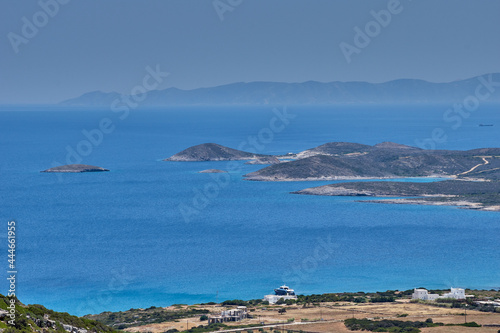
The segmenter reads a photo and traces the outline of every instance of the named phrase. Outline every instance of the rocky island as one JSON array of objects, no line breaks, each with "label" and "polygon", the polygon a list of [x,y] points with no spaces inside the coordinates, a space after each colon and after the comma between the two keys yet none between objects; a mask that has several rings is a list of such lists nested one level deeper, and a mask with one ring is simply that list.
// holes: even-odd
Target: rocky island
[{"label": "rocky island", "polygon": [[208,170],[204,170],[197,172],[200,173],[227,173],[227,171],[218,169],[206,169]]},{"label": "rocky island", "polygon": [[212,143],[206,143],[190,147],[168,158],[164,159],[164,161],[192,162],[195,161],[217,161],[240,160],[248,160],[255,159],[259,157],[266,157],[269,155],[256,154],[235,149]]},{"label": "rocky island", "polygon": [[107,169],[105,169],[101,167],[89,165],[79,164],[69,164],[71,165],[66,165],[50,168],[40,172],[47,173],[72,173],[93,172],[101,172],[110,171]]}]

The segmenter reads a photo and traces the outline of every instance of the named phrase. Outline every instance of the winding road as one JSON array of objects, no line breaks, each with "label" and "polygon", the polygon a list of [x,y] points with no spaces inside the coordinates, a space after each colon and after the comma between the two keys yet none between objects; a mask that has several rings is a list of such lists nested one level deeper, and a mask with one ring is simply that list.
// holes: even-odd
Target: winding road
[{"label": "winding road", "polygon": [[484,162],[485,163],[479,164],[473,167],[469,170],[458,174],[455,176],[462,176],[466,174],[470,173],[476,169],[477,168],[481,166],[482,166],[486,165],[490,163],[486,158],[492,158],[492,156],[478,156],[476,157],[481,157]]}]

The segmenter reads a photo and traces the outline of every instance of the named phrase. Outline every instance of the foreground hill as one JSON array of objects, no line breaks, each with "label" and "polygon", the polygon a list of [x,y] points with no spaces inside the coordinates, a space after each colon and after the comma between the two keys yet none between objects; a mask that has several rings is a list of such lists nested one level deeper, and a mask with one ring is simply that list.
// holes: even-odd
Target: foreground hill
[{"label": "foreground hill", "polygon": [[[116,312],[107,312],[85,317],[95,319],[112,327],[121,328],[127,332],[156,333],[169,333],[182,332],[187,333],[216,332],[222,330],[226,332],[324,332],[349,332],[346,328],[361,330],[379,332],[420,332],[419,328],[425,328],[424,333],[452,332],[456,333],[479,332],[477,327],[483,325],[481,332],[497,332],[497,327],[487,325],[499,323],[500,315],[492,305],[478,304],[473,302],[497,298],[500,294],[497,290],[466,290],[466,294],[473,294],[475,298],[469,298],[467,302],[463,300],[449,300],[445,303],[429,302],[409,302],[414,289],[404,291],[390,290],[383,292],[354,292],[298,295],[297,300],[289,300],[272,305],[262,299],[244,300],[227,300],[218,304],[213,302],[191,305],[179,304],[167,307],[154,307]],[[249,312],[249,316],[241,321],[229,321],[209,324],[207,320],[209,316],[220,316],[222,311],[233,309],[238,306],[245,306]],[[442,294],[450,290],[431,290],[432,293]],[[464,309],[467,305],[467,325],[464,324]],[[476,327],[471,330],[462,330],[463,326]],[[446,323],[447,330],[441,330],[446,325],[440,322]]]},{"label": "foreground hill", "polygon": [[59,333],[63,332],[80,333],[117,333],[120,332],[110,327],[95,320],[73,316],[68,314],[54,311],[37,304],[33,305],[25,305],[15,298],[12,305],[11,300],[12,298],[0,295],[0,331],[7,333],[23,332],[27,333],[30,332]]}]

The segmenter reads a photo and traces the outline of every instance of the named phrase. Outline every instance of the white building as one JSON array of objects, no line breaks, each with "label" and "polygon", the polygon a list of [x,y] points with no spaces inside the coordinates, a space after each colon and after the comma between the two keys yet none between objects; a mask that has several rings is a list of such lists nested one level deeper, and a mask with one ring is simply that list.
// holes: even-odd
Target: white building
[{"label": "white building", "polygon": [[427,290],[425,289],[418,289],[416,288],[415,287],[414,292],[412,295],[412,299],[417,299],[429,301],[433,301],[440,297],[439,296],[438,294],[429,294]]},{"label": "white building", "polygon": [[415,287],[413,295],[412,293],[412,299],[417,299],[429,301],[433,301],[440,298],[451,298],[459,300],[462,300],[466,298],[465,291],[464,289],[460,288],[451,288],[450,292],[446,293],[441,296],[438,294],[429,294],[427,290],[425,289],[420,289],[416,288]]},{"label": "white building", "polygon": [[465,290],[461,288],[451,288],[450,292],[445,294],[440,297],[443,298],[452,298],[456,299],[461,300],[466,298],[465,294]]},{"label": "white building", "polygon": [[220,315],[209,315],[208,318],[208,323],[211,324],[216,323],[220,323],[234,321],[240,321],[248,317],[248,314],[246,306],[239,306],[235,309],[228,310],[226,311],[222,311]]},{"label": "white building", "polygon": [[496,300],[494,301],[477,301],[474,303],[481,305],[490,305],[496,307],[494,308],[500,307],[500,300]]}]

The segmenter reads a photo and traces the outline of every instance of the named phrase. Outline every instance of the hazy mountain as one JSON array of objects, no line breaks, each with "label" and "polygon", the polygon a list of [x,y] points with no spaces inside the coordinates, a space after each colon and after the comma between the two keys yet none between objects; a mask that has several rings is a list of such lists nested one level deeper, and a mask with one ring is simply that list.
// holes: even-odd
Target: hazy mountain
[{"label": "hazy mountain", "polygon": [[[396,80],[383,83],[351,82],[336,82],[324,83],[313,81],[297,83],[259,82],[229,84],[210,88],[204,88],[189,90],[184,90],[173,88],[148,92],[147,98],[140,102],[140,106],[197,105],[205,104],[212,105],[270,105],[285,104],[292,105],[297,104],[301,105],[351,103],[415,102],[419,103],[438,102],[461,102],[469,96],[475,96],[477,86],[483,85],[479,92],[489,101],[500,102],[500,73],[494,73],[459,81],[447,83],[433,83],[421,80],[409,79]],[[95,91],[61,102],[62,105],[77,106],[109,106],[120,101],[121,95],[115,92],[109,93]],[[491,82],[487,87],[484,82]]]}]

